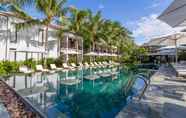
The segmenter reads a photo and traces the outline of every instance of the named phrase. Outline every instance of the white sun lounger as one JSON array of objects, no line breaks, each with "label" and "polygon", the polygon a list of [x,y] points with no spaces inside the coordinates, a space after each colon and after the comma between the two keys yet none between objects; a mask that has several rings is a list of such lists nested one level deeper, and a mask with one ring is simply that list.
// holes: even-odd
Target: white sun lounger
[{"label": "white sun lounger", "polygon": [[59,68],[55,66],[57,65],[53,64],[50,64],[50,68],[53,70],[55,70],[59,71],[63,70],[63,68]]},{"label": "white sun lounger", "polygon": [[186,71],[177,71],[178,75],[178,76],[182,76],[186,77]]},{"label": "white sun lounger", "polygon": [[71,63],[71,66],[74,68],[78,68],[78,67],[75,63]]},{"label": "white sun lounger", "polygon": [[95,67],[102,67],[96,62],[93,63],[97,66]]},{"label": "white sun lounger", "polygon": [[63,63],[63,68],[66,69],[75,70],[75,68],[67,65],[66,63]]},{"label": "white sun lounger", "polygon": [[90,64],[92,68],[96,68],[96,67],[93,62],[90,62]]},{"label": "white sun lounger", "polygon": [[83,64],[81,63],[79,63],[79,67],[83,67]]},{"label": "white sun lounger", "polygon": [[101,63],[105,66],[109,66],[108,65],[105,61]]},{"label": "white sun lounger", "polygon": [[105,67],[105,65],[100,62],[98,62],[99,65],[103,67]]},{"label": "white sun lounger", "polygon": [[49,72],[49,70],[48,69],[44,69],[42,65],[36,65],[36,71],[43,72]]},{"label": "white sun lounger", "polygon": [[34,72],[26,66],[20,66],[19,68],[19,72],[26,74],[29,74]]},{"label": "white sun lounger", "polygon": [[90,66],[86,61],[84,64],[85,69],[86,68],[90,68]]}]

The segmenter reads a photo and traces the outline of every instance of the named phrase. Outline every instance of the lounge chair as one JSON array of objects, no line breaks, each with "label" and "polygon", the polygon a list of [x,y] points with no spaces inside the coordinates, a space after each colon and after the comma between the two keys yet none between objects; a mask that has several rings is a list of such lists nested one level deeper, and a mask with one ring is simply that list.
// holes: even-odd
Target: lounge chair
[{"label": "lounge chair", "polygon": [[94,64],[95,66],[100,68],[101,66],[96,62],[94,62]]},{"label": "lounge chair", "polygon": [[105,65],[103,66],[108,66],[108,63],[104,61],[104,62],[101,63]]},{"label": "lounge chair", "polygon": [[83,67],[83,64],[81,63],[79,63],[79,67]]},{"label": "lounge chair", "polygon": [[74,68],[78,68],[78,67],[75,63],[71,63],[71,66]]},{"label": "lounge chair", "polygon": [[105,64],[108,66],[113,65],[111,64],[106,61],[105,60]]},{"label": "lounge chair", "polygon": [[105,67],[104,64],[103,64],[100,62],[97,63],[102,67]]},{"label": "lounge chair", "polygon": [[113,62],[111,61],[109,61],[109,64],[113,65]]},{"label": "lounge chair", "polygon": [[90,68],[90,66],[86,61],[84,64],[85,69],[86,68]]},{"label": "lounge chair", "polygon": [[63,68],[66,69],[75,70],[75,68],[67,65],[67,63],[63,63]]},{"label": "lounge chair", "polygon": [[114,65],[119,66],[120,64],[121,63],[113,62]]},{"label": "lounge chair", "polygon": [[95,66],[93,62],[90,62],[90,64],[92,68],[96,68],[96,64]]},{"label": "lounge chair", "polygon": [[20,66],[19,68],[19,72],[26,74],[29,74],[34,72],[26,66]]},{"label": "lounge chair", "polygon": [[36,65],[36,71],[41,72],[49,72],[49,70],[48,69],[44,69],[42,65]]},{"label": "lounge chair", "polygon": [[53,70],[62,71],[64,69],[62,68],[55,67],[57,66],[54,64],[50,64],[50,68]]}]

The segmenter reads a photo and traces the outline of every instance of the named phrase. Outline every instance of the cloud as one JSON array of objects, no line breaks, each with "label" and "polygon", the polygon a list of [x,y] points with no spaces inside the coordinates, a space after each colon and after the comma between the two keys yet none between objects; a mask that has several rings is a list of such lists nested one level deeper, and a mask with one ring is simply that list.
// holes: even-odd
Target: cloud
[{"label": "cloud", "polygon": [[154,1],[151,6],[147,7],[147,9],[153,9],[159,7],[161,4],[159,1],[155,0]]},{"label": "cloud", "polygon": [[146,42],[152,38],[157,37],[164,35],[172,34],[179,31],[181,29],[176,29],[171,27],[163,22],[157,19],[158,14],[151,14],[151,15],[144,17],[143,17],[138,20],[133,22],[129,22],[128,25],[134,25],[132,26],[133,28],[133,36],[135,37],[136,41],[138,44],[142,44],[142,43]]},{"label": "cloud", "polygon": [[97,7],[100,9],[104,9],[105,8],[103,4],[101,4]]},{"label": "cloud", "polygon": [[[162,6],[163,5],[165,4],[162,4],[162,0],[151,0],[151,5],[145,8],[146,9],[156,9]],[[172,1],[173,0],[163,0],[164,3]]]}]

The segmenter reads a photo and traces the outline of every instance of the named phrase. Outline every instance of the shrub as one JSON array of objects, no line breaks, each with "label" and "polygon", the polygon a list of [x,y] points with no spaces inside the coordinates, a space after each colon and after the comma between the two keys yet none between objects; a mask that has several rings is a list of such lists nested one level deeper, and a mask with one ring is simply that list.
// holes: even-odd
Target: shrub
[{"label": "shrub", "polygon": [[76,63],[76,55],[72,55],[74,56],[69,56],[69,58],[68,62],[71,63]]},{"label": "shrub", "polygon": [[35,69],[36,65],[36,60],[35,62],[32,58],[27,60],[26,60],[22,63],[25,65],[30,68]]},{"label": "shrub", "polygon": [[60,67],[61,65],[62,67],[63,61],[63,57],[61,57],[63,56],[59,57],[55,60],[54,64],[55,62],[56,66]]},{"label": "shrub", "polygon": [[7,74],[7,72],[5,70],[3,62],[0,62],[0,75],[3,76]]},{"label": "shrub", "polygon": [[10,61],[4,61],[2,67],[3,65],[3,67],[6,72],[6,74],[8,74],[12,72],[13,70],[13,66]]},{"label": "shrub", "polygon": [[47,62],[47,67],[50,68],[50,64],[54,64],[55,63],[55,59],[51,58],[49,58],[45,61],[47,61],[46,64]]}]

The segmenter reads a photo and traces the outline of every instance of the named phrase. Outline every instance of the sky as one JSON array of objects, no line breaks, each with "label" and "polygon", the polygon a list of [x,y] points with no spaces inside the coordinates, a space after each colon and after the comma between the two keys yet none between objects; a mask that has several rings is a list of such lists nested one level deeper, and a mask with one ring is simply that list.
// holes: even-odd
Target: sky
[{"label": "sky", "polygon": [[[101,10],[102,14],[105,19],[110,19],[121,22],[121,24],[130,30],[133,34],[134,39],[136,43],[140,45],[148,41],[152,38],[161,36],[169,33],[173,33],[175,29],[173,29],[169,26],[163,22],[158,20],[157,17],[170,5],[173,0],[68,0],[65,6],[74,6],[80,9],[90,9],[94,12]],[[41,17],[41,15],[36,13],[33,9],[28,9],[28,12],[32,14],[33,16],[37,17]]]}]

